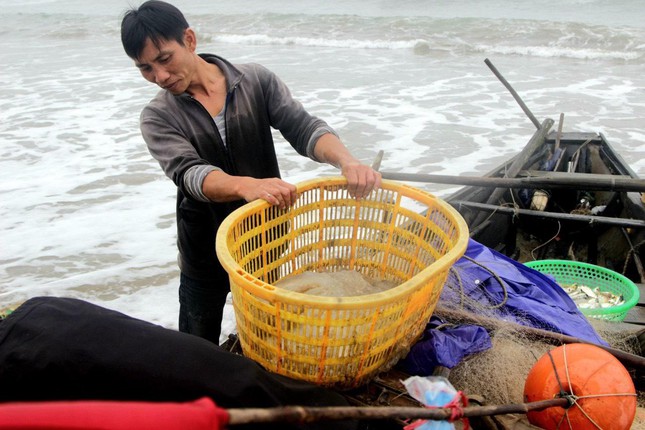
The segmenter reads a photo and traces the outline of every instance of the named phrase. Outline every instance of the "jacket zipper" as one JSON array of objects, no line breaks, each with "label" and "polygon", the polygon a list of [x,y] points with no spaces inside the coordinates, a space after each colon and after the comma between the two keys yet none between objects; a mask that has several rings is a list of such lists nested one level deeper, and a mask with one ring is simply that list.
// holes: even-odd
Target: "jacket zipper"
[{"label": "jacket zipper", "polygon": [[[224,144],[218,128],[210,114],[200,102],[191,96],[189,97],[199,106],[202,111],[208,118],[215,133],[217,143],[223,151],[225,155],[228,169],[232,175],[237,175],[237,169],[227,145]],[[233,95],[233,91],[237,88],[237,83],[227,94],[224,107],[224,119],[226,138],[227,141],[230,145],[227,120],[227,111],[229,102]]]},{"label": "jacket zipper", "polygon": [[225,136],[227,144],[222,146],[224,146],[226,156],[231,168],[232,172],[236,175],[238,174],[237,168],[232,157],[231,153],[228,148],[231,143],[229,139],[229,131],[227,117],[228,107],[231,100],[236,89],[238,84],[235,84],[229,92],[227,92],[224,108],[224,118]]}]

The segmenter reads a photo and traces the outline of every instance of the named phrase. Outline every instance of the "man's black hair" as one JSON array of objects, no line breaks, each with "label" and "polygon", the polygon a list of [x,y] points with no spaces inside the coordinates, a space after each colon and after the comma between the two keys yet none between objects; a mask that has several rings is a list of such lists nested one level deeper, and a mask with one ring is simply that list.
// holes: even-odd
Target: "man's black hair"
[{"label": "man's black hair", "polygon": [[132,8],[125,13],[121,25],[121,39],[126,55],[135,60],[139,58],[145,46],[146,40],[150,39],[158,47],[161,42],[174,40],[183,46],[184,31],[189,27],[188,23],[181,11],[171,4],[158,0],[148,0],[136,8]]}]

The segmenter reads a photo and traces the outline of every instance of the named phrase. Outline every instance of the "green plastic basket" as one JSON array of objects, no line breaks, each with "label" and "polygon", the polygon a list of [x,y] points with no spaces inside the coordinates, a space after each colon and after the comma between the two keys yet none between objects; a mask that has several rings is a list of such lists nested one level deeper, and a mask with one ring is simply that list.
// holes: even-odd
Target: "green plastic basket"
[{"label": "green plastic basket", "polygon": [[583,314],[590,317],[615,321],[622,321],[629,310],[637,304],[639,299],[639,289],[631,280],[616,272],[603,267],[591,264],[566,260],[538,260],[524,263],[526,266],[553,277],[559,285],[564,286],[575,284],[584,285],[614,294],[621,294],[626,302],[620,305],[595,309],[579,309]]}]

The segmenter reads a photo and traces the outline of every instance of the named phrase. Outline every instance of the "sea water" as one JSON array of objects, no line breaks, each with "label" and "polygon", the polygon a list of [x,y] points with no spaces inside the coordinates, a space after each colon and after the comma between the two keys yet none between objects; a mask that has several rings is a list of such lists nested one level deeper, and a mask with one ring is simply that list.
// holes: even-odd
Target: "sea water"
[{"label": "sea water", "polygon": [[[640,0],[485,0],[313,1],[178,0],[174,4],[181,8],[198,34],[198,51],[220,54],[235,63],[258,62],[276,72],[308,110],[329,122],[356,156],[368,164],[383,149],[382,171],[480,176],[523,148],[536,128],[484,62],[487,57],[510,83],[539,121],[564,114],[564,131],[602,132],[637,173],[645,175],[645,4]],[[178,272],[176,262],[174,207],[175,188],[148,153],[138,130],[138,113],[158,89],[144,80],[121,48],[119,28],[121,16],[132,0],[0,0],[0,308],[42,295],[76,297],[171,328],[176,328]],[[333,168],[302,158],[276,133],[276,144],[284,179],[293,182],[339,173]],[[442,197],[456,188],[444,185],[412,184]],[[224,333],[235,330],[231,307],[227,306]]]}]

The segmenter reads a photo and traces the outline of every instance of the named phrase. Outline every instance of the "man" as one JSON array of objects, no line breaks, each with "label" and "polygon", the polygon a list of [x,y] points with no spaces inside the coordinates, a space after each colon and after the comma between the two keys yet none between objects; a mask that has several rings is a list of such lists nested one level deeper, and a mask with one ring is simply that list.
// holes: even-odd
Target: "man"
[{"label": "man", "polygon": [[334,130],[323,121],[309,114],[300,103],[293,99],[287,87],[275,74],[257,64],[234,65],[219,56],[196,53],[196,34],[176,7],[162,1],[150,0],[124,14],[121,29],[122,42],[127,55],[133,60],[145,79],[160,86],[162,90],[141,113],[141,131],[151,153],[178,188],[177,201],[177,217],[179,260],[181,273],[179,293],[180,303],[179,329],[218,343],[224,304],[229,290],[228,276],[216,258],[214,245],[217,228],[226,216],[244,203],[259,199],[282,208],[290,206],[296,200],[296,187],[281,180],[271,132],[272,127],[278,129],[290,144],[303,156],[338,167],[347,179],[350,193],[360,199],[380,185],[380,174],[357,160],[340,141]]}]

